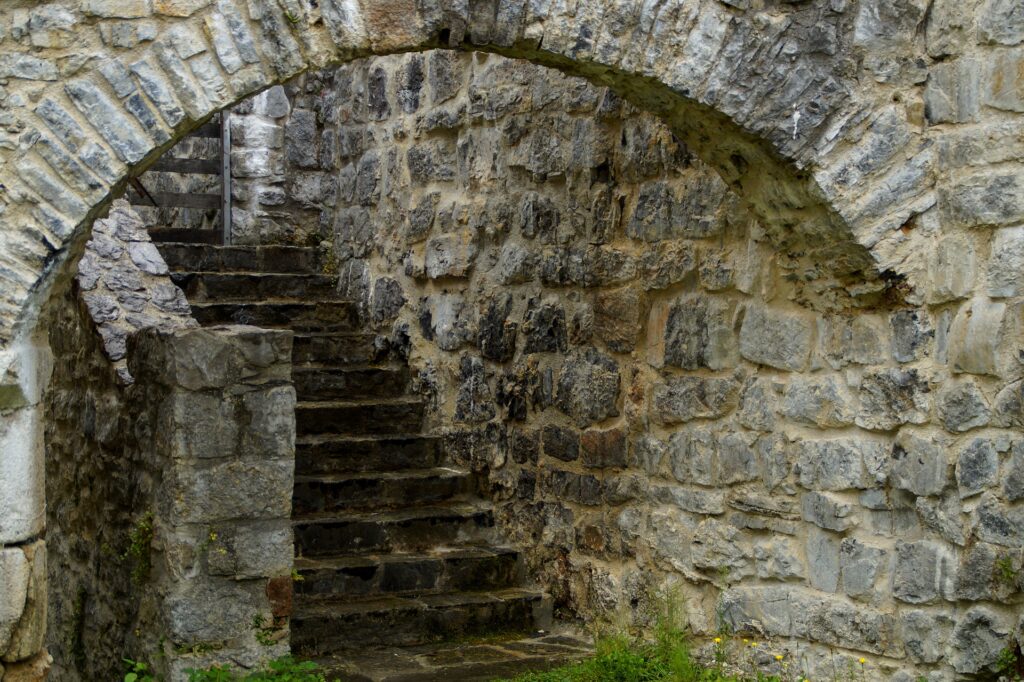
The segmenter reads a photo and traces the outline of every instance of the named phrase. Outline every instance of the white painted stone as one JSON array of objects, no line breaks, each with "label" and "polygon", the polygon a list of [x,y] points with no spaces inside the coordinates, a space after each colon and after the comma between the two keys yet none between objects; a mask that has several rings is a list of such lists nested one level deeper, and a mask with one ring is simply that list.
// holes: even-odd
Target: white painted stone
[{"label": "white painted stone", "polygon": [[0,548],[0,657],[7,649],[16,626],[22,615],[27,598],[31,568],[23,550],[19,546],[10,548]]},{"label": "white painted stone", "polygon": [[997,375],[997,353],[1007,304],[994,302],[982,297],[976,297],[968,304],[961,307],[954,320],[949,335],[949,359],[954,371],[983,375]]},{"label": "white painted stone", "polygon": [[45,519],[43,429],[41,408],[29,406],[0,415],[0,544],[9,544],[26,540],[42,532]]}]

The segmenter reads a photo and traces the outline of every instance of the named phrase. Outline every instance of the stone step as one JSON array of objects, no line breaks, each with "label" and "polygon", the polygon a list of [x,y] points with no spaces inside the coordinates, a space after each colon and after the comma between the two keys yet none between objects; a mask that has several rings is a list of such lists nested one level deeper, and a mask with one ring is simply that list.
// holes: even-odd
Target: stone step
[{"label": "stone step", "polygon": [[147,230],[152,242],[163,243],[167,242],[206,245],[222,245],[224,237],[222,230],[215,229],[174,228],[160,227],[154,227]]},{"label": "stone step", "polygon": [[353,330],[359,327],[358,304],[346,301],[316,302],[270,301],[258,303],[193,303],[192,308],[193,316],[201,325],[228,324],[245,324],[268,328],[286,328],[308,330]]},{"label": "stone step", "polygon": [[485,642],[447,642],[408,647],[350,647],[315,660],[324,671],[327,679],[348,682],[491,682],[496,679],[511,678],[524,673],[545,671],[583,659],[593,654],[593,647],[588,638],[577,632],[560,626],[554,633],[544,631],[504,637],[488,637]]},{"label": "stone step", "polygon": [[375,345],[376,335],[369,333],[341,333],[333,332],[321,333],[311,332],[307,333],[296,332],[293,341],[293,366],[298,367],[308,364],[367,364],[385,359],[386,353]]},{"label": "stone step", "polygon": [[305,401],[372,398],[395,398],[405,394],[409,386],[410,372],[408,366],[393,366],[361,367],[344,366],[340,367],[306,366],[294,367],[292,375],[298,400]]},{"label": "stone step", "polygon": [[320,271],[317,250],[311,247],[281,246],[221,246],[181,243],[159,243],[158,247],[170,269],[174,271],[292,273],[316,274]]},{"label": "stone step", "polygon": [[295,567],[302,579],[293,583],[297,595],[338,595],[361,596],[377,594],[396,594],[417,592],[497,589],[515,586],[520,579],[521,572],[518,552],[509,548],[458,547],[432,550],[424,553],[395,553],[379,555],[350,555],[317,559],[303,558],[296,559]]},{"label": "stone step", "polygon": [[453,468],[440,467],[436,468],[404,471],[305,475],[295,476],[293,502],[293,514],[299,515],[311,513],[332,512],[354,509],[383,509],[435,503],[463,497],[474,489],[474,478],[468,471]]},{"label": "stone step", "polygon": [[398,398],[389,400],[359,401],[352,402],[346,401],[300,402],[296,407],[296,433],[302,435],[328,434],[369,435],[403,434],[418,432],[422,425],[424,406],[419,398]]},{"label": "stone step", "polygon": [[445,545],[460,544],[484,545],[492,541],[494,518],[491,509],[482,503],[456,502],[408,509],[372,513],[314,514],[294,516],[293,524],[297,557],[319,557],[352,553],[377,553],[399,551],[422,551]]},{"label": "stone step", "polygon": [[241,301],[258,301],[287,298],[305,301],[337,300],[337,277],[317,274],[223,272],[173,272],[171,278],[182,289],[191,303]]},{"label": "stone step", "polygon": [[296,473],[300,475],[329,472],[378,472],[437,467],[445,463],[441,438],[415,435],[403,436],[386,435],[361,437],[316,436],[301,436],[296,438]]},{"label": "stone step", "polygon": [[507,588],[499,590],[470,592],[430,593],[413,596],[378,596],[366,598],[337,597],[321,598],[297,598],[290,625],[292,646],[301,656],[317,655],[359,642],[372,646],[406,646],[499,633],[526,632],[549,627],[551,620],[551,599],[541,591],[521,588]]}]

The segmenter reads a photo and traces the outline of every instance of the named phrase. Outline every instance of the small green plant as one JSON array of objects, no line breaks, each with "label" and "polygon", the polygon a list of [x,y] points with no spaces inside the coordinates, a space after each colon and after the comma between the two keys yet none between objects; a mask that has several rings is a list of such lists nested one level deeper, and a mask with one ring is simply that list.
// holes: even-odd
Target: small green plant
[{"label": "small green plant", "polygon": [[1015,585],[1020,571],[1014,567],[1014,563],[1012,557],[1008,556],[1004,556],[995,561],[995,569],[997,580],[1002,582],[1011,587]]},{"label": "small green plant", "polygon": [[121,558],[132,561],[131,577],[134,584],[142,584],[148,577],[152,567],[151,558],[151,548],[154,535],[153,516],[152,512],[146,512],[131,528],[128,535],[129,544]]},{"label": "small green plant", "polygon": [[291,577],[293,582],[301,582],[305,580],[305,578],[298,570],[293,568],[291,572]]},{"label": "small green plant", "polygon": [[286,11],[285,16],[288,21],[294,25],[298,24],[300,20],[298,16]]},{"label": "small green plant", "polygon": [[280,638],[281,630],[275,624],[272,619],[268,620],[262,614],[256,613],[253,618],[252,625],[257,642],[263,646],[273,646]]},{"label": "small green plant", "polygon": [[1006,682],[1024,682],[1024,654],[1022,652],[1020,643],[1014,642],[1000,653],[996,663],[996,670]]},{"label": "small green plant", "polygon": [[122,682],[156,682],[156,678],[151,675],[148,666],[145,662],[137,661],[125,658],[123,660],[127,667],[127,671]]}]

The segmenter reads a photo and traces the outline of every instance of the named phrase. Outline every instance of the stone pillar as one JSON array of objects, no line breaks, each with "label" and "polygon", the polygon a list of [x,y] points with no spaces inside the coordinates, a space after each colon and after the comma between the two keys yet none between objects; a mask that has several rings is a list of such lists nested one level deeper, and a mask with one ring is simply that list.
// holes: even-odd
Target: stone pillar
[{"label": "stone pillar", "polygon": [[164,332],[149,328],[130,337],[128,364],[140,396],[136,433],[141,434],[139,447],[148,452],[156,475],[154,507],[151,518],[151,567],[137,631],[141,633],[138,647],[169,681],[187,680],[186,670],[221,663],[248,666],[288,653],[293,545],[290,520],[294,470],[295,394],[291,382],[292,333],[237,326]]},{"label": "stone pillar", "polygon": [[44,649],[46,614],[46,551],[43,536],[45,517],[43,434],[41,398],[52,368],[52,359],[45,339],[38,338],[20,342],[0,353],[0,679],[26,681],[44,680],[51,660]]}]

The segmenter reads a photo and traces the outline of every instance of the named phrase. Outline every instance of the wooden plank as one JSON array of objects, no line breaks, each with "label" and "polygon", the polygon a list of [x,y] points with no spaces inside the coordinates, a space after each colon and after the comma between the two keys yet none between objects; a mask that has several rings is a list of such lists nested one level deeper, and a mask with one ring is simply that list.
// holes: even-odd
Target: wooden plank
[{"label": "wooden plank", "polygon": [[219,138],[221,135],[220,124],[218,120],[215,119],[208,121],[196,129],[190,132],[186,137],[213,138]]},{"label": "wooden plank", "polygon": [[215,175],[220,174],[220,164],[218,160],[204,159],[193,159],[170,157],[161,157],[147,170],[180,173],[206,174]]},{"label": "wooden plank", "polygon": [[[170,192],[153,192],[148,192],[159,208],[171,207],[205,209],[216,209],[221,207],[221,198],[219,194],[180,193]],[[129,202],[133,205],[148,206],[152,207],[153,203],[148,198],[140,196],[135,192],[128,192]]]}]

